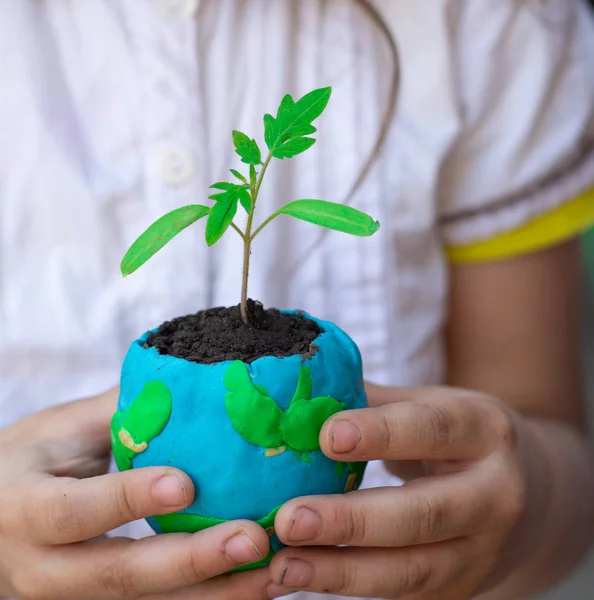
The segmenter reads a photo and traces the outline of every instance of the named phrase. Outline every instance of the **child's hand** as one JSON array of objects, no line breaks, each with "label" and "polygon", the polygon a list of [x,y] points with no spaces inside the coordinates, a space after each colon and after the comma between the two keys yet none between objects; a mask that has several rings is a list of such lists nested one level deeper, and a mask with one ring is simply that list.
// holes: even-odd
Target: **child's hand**
[{"label": "child's hand", "polygon": [[122,538],[96,538],[118,526],[148,516],[181,510],[193,501],[194,490],[190,479],[180,471],[166,468],[141,469],[106,475],[110,453],[109,422],[115,406],[115,395],[111,394],[59,406],[31,416],[0,432],[0,593],[28,600],[67,600],[135,598],[149,595],[156,600],[169,591],[187,588],[172,596],[180,600],[205,594],[211,600],[228,600],[239,597],[239,589],[254,590],[245,596],[248,600],[266,598],[264,591],[270,581],[268,569],[202,582],[244,563],[254,562],[267,554],[269,546],[267,534],[257,524],[246,521],[227,523],[195,535],[177,534],[157,536],[138,541]]},{"label": "child's hand", "polygon": [[[281,540],[292,546],[350,546],[346,548],[292,548],[284,550],[272,560],[271,570],[278,596],[300,589],[358,597],[411,598],[418,600],[459,600],[468,598],[489,579],[489,583],[507,574],[506,567],[498,564],[500,552],[524,512],[526,479],[519,455],[529,436],[520,422],[502,403],[484,395],[447,388],[406,390],[372,388],[369,397],[372,408],[337,414],[325,424],[320,437],[325,455],[340,461],[382,460],[424,461],[425,475],[403,486],[363,490],[340,496],[316,496],[292,500],[280,510],[276,519],[276,530]],[[523,549],[514,545],[509,554]]]}]

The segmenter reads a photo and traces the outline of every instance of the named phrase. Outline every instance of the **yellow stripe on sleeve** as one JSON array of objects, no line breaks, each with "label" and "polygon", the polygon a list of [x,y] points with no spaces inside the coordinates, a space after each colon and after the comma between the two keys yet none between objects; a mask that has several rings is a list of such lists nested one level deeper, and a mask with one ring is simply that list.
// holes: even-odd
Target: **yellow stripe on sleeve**
[{"label": "yellow stripe on sleeve", "polygon": [[446,248],[446,253],[449,261],[453,263],[468,263],[501,260],[545,249],[578,236],[594,224],[594,189],[591,189],[557,209],[539,217],[517,229],[499,235],[490,239],[462,246],[454,246]]}]

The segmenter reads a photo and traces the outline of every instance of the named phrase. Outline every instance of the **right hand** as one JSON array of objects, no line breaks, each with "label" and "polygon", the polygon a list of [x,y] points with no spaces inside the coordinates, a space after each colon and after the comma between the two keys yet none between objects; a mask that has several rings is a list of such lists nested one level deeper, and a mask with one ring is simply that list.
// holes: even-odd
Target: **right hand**
[{"label": "right hand", "polygon": [[0,431],[0,594],[25,600],[95,600],[149,597],[155,600],[167,598],[207,598],[211,600],[232,600],[240,597],[249,600],[267,598],[265,588],[271,581],[267,568],[214,579],[239,565],[257,561],[268,553],[269,543],[266,533],[258,524],[248,521],[229,522],[195,534],[166,534],[139,540],[102,537],[105,533],[126,523],[149,516],[179,511],[192,504],[195,490],[188,476],[176,469],[159,467],[131,470],[123,473],[105,474],[109,465],[110,443],[109,422],[115,409],[116,391],[100,396],[55,407],[32,415]]}]

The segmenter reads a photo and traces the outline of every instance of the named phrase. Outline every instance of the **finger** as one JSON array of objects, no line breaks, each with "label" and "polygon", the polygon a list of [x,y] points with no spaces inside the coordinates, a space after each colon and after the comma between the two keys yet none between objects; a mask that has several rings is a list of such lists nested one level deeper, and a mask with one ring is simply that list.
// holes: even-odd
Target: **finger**
[{"label": "finger", "polygon": [[273,558],[270,568],[278,596],[300,590],[349,596],[376,598],[391,598],[407,594],[427,592],[438,589],[442,586],[465,575],[467,567],[470,542],[461,539],[449,543],[403,549],[367,549],[347,548],[319,549],[286,549]]},{"label": "finger", "polygon": [[474,577],[467,577],[458,581],[454,581],[446,586],[433,591],[411,595],[407,595],[401,600],[466,600],[479,596],[482,585],[485,579],[485,575],[479,571]]},{"label": "finger", "polygon": [[85,398],[62,405],[64,407],[75,407],[82,412],[93,412],[93,415],[89,415],[89,422],[96,422],[101,424],[110,423],[113,415],[117,408],[117,404],[119,391],[119,386],[115,386],[103,393]]},{"label": "finger", "polygon": [[365,382],[365,389],[369,407],[376,407],[397,402],[410,401],[417,388],[396,387],[378,385],[369,382]]},{"label": "finger", "polygon": [[95,397],[61,404],[33,414],[19,421],[6,430],[5,442],[7,451],[12,451],[11,459],[7,463],[3,475],[27,472],[47,473],[57,476],[67,475],[77,477],[106,473],[111,453],[110,421],[117,405],[117,387],[107,392]]},{"label": "finger", "polygon": [[141,600],[197,600],[201,599],[210,600],[271,600],[267,590],[271,584],[270,571],[266,568],[216,577],[198,585],[183,589],[166,595],[146,596]]},{"label": "finger", "polygon": [[113,388],[108,391],[97,396],[56,405],[39,412],[34,413],[19,421],[7,430],[7,443],[18,442],[19,447],[26,446],[27,442],[36,447],[39,443],[57,440],[62,443],[82,438],[89,442],[97,441],[107,453],[110,447],[110,438],[109,427],[112,415],[116,411],[118,388]]},{"label": "finger", "polygon": [[117,409],[117,405],[119,390],[119,386],[111,389],[97,396],[84,399],[74,403],[80,411],[90,413],[86,422],[86,426],[85,433],[105,436],[106,426],[108,429],[114,413]]},{"label": "finger", "polygon": [[[249,521],[237,521],[219,525],[196,534],[172,534],[155,536],[136,541],[124,538],[111,538],[57,548],[47,555],[47,560],[36,566],[36,584],[41,583],[46,590],[60,589],[59,600],[73,599],[80,600],[88,598],[134,598],[164,593],[190,587],[243,565],[259,561],[268,554],[269,542],[266,532],[257,524]],[[33,594],[32,597],[47,597]]]},{"label": "finger", "polygon": [[45,477],[33,486],[25,486],[19,497],[9,505],[8,513],[2,521],[14,535],[21,538],[25,535],[29,542],[38,545],[68,544],[92,538],[112,530],[126,523],[150,516],[171,513],[187,507],[194,500],[194,489],[191,479],[181,471],[171,468],[152,467],[111,474],[81,480],[73,479]]},{"label": "finger", "polygon": [[97,395],[56,405],[34,414],[23,420],[23,424],[34,421],[40,435],[52,437],[100,435],[105,436],[106,427],[109,435],[109,425],[112,417],[117,407],[118,386]]},{"label": "finger", "polygon": [[504,412],[480,395],[445,389],[417,391],[414,400],[402,401],[377,407],[339,413],[326,422],[320,434],[321,448],[328,457],[343,461],[356,461],[382,459],[391,460],[467,460],[480,458],[488,454],[503,437],[513,435],[512,425]]},{"label": "finger", "polygon": [[[55,408],[59,411],[64,411],[64,416],[56,415],[61,423],[54,427],[50,434],[57,443],[63,450],[63,454],[72,457],[78,457],[78,460],[48,461],[43,470],[57,476],[69,476],[82,478],[105,473],[108,469],[112,451],[112,444],[110,432],[111,419],[117,407],[117,400],[119,388],[114,388],[98,396],[73,402]],[[97,466],[93,469],[93,462],[97,462]]]},{"label": "finger", "polygon": [[434,543],[486,531],[499,513],[498,500],[491,472],[485,473],[476,470],[442,477],[427,478],[398,488],[379,488],[359,491],[344,495],[306,497],[293,500],[281,507],[275,519],[275,529],[279,538],[287,545],[316,545],[330,546],[341,545],[375,547],[402,547],[420,544]]},{"label": "finger", "polygon": [[66,413],[58,430],[60,434],[60,439],[77,438],[84,437],[87,443],[93,441],[107,451],[111,451],[110,425],[113,415],[117,408],[117,401],[120,387],[115,387],[99,395],[72,402],[55,408]]}]

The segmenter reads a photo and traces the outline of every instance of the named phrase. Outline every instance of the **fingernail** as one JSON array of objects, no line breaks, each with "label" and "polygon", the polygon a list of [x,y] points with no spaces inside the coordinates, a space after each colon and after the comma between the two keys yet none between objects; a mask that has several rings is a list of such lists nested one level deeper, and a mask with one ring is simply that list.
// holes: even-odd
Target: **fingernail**
[{"label": "fingernail", "polygon": [[290,529],[288,533],[288,540],[292,542],[300,542],[314,540],[320,533],[322,522],[320,515],[311,509],[304,507],[299,507],[294,513]]},{"label": "fingernail", "polygon": [[228,558],[233,562],[239,565],[252,563],[263,559],[263,557],[254,543],[244,532],[232,536],[225,544],[224,551]]},{"label": "fingernail", "polygon": [[332,450],[336,453],[344,453],[349,452],[355,449],[361,439],[361,433],[358,427],[350,421],[342,419],[334,421],[332,426],[331,435]]},{"label": "fingernail", "polygon": [[290,593],[285,589],[274,584],[269,584],[266,589],[266,594],[269,599],[272,600],[288,595]]},{"label": "fingernail", "polygon": [[153,494],[156,500],[161,504],[165,506],[182,506],[186,504],[186,496],[185,487],[182,481],[175,475],[169,474],[163,476],[156,481],[153,487]]},{"label": "fingernail", "polygon": [[306,587],[312,582],[314,575],[314,569],[312,565],[300,559],[289,559],[286,563],[285,567],[282,572],[279,581],[279,585],[283,587]]}]

